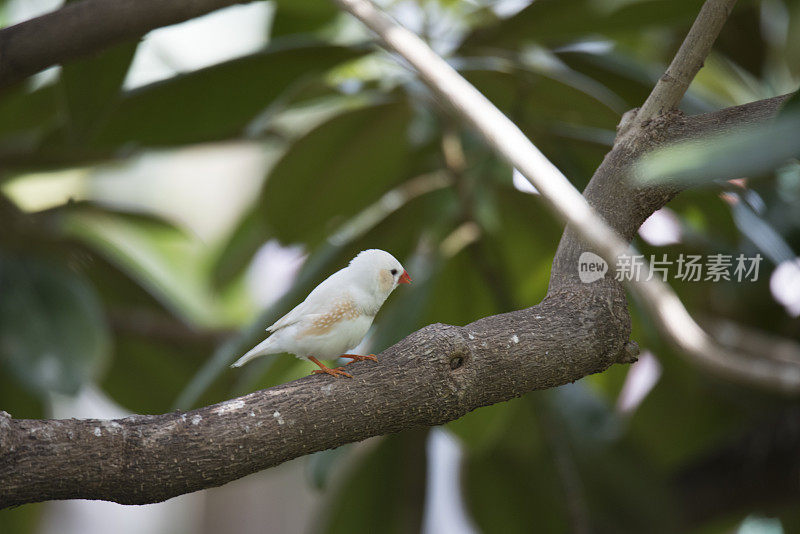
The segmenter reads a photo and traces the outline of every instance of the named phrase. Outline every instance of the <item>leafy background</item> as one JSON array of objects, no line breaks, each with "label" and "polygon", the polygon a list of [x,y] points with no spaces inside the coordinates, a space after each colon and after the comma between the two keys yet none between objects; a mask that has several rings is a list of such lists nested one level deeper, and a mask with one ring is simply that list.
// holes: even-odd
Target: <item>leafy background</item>
[{"label": "leafy background", "polygon": [[[469,131],[453,121],[434,98],[352,21],[323,0],[279,0],[226,10],[253,9],[248,28],[259,24],[257,45],[218,59],[215,48],[243,22],[223,13],[213,30],[188,22],[209,51],[201,62],[181,61],[179,41],[152,34],[45,73],[0,94],[0,408],[20,418],[156,413],[199,406],[306,375],[310,365],[286,356],[263,359],[236,373],[226,366],[263,335],[263,328],[294,305],[316,284],[365,247],[387,248],[403,261],[416,282],[390,298],[362,349],[376,352],[430,322],[464,324],[480,317],[530,305],[544,297],[553,255],[562,230],[531,191]],[[440,429],[411,431],[321,453],[224,487],[171,501],[176,506],[125,509],[127,521],[146,521],[153,531],[236,531],[427,532],[800,532],[800,409],[793,400],[731,384],[698,371],[669,349],[633,300],[634,337],[646,355],[634,367],[619,366],[571,385],[476,411]],[[642,102],[683,38],[702,2],[691,0],[384,1],[383,6],[425,38],[515,122],[582,189],[610,147],[620,114]],[[634,244],[645,254],[763,254],[760,278],[752,283],[674,283],[682,299],[695,314],[722,318],[785,337],[800,339],[800,278],[790,269],[800,247],[800,166],[796,116],[790,104],[777,126],[661,154],[647,168],[649,178],[678,174],[699,184],[650,221]],[[794,91],[800,76],[800,2],[793,0],[741,0],[682,106],[686,113],[697,113]],[[0,512],[3,532],[86,532],[91,519],[121,517],[117,505],[47,503]],[[0,22],[20,20],[21,1],[0,1]],[[142,67],[156,46],[162,70]]]}]

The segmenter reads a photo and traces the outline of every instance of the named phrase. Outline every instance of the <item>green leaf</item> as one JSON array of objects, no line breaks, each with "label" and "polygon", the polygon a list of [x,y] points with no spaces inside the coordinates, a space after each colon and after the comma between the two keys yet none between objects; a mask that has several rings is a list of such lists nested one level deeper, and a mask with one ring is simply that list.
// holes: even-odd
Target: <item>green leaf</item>
[{"label": "green leaf", "polygon": [[293,144],[269,174],[261,199],[262,213],[278,238],[284,243],[303,242],[313,246],[334,229],[337,222],[341,223],[377,199],[404,176],[409,146],[407,130],[411,115],[408,104],[402,101],[367,107],[342,113],[321,125]]},{"label": "green leaf", "polygon": [[494,25],[477,31],[466,39],[461,49],[473,50],[482,47],[516,47],[532,41],[548,45],[562,44],[579,38],[596,36],[613,37],[637,32],[655,26],[690,25],[702,5],[702,0],[652,0],[615,3],[619,8],[614,7],[609,3],[590,0],[537,0],[517,14]]},{"label": "green leaf", "polygon": [[343,62],[360,56],[364,52],[357,49],[320,44],[305,44],[289,47],[272,47],[262,52],[239,58],[143,87],[127,93],[94,138],[94,145],[105,149],[131,143],[147,145],[171,145],[218,140],[242,135],[246,125],[295,83],[312,79]]},{"label": "green leaf", "polygon": [[562,51],[557,54],[558,58],[574,70],[583,74],[596,81],[613,92],[625,101],[629,109],[641,105],[649,94],[658,78],[663,72],[663,66],[659,64],[649,64],[645,63],[617,50],[612,50],[605,53],[593,53],[577,51]]},{"label": "green leaf", "polygon": [[339,12],[335,5],[331,2],[326,0],[276,0],[276,10],[271,30],[271,38],[287,35],[312,32],[318,30],[333,21]]},{"label": "green leaf", "polygon": [[[272,236],[272,232],[263,213],[264,209],[263,202],[258,202],[245,214],[222,248],[216,256],[213,269],[213,285],[218,288],[225,286],[238,278],[249,264],[257,250]],[[264,129],[280,136],[292,139],[301,137],[346,110],[356,109],[375,100],[374,95],[362,95],[355,97],[329,97],[321,98],[296,106],[277,116],[264,117]],[[419,194],[423,194],[431,187],[443,187],[443,184],[429,184],[438,180],[434,179],[426,181],[420,177],[421,182],[417,186],[409,181],[410,195],[403,186],[389,192],[368,207],[353,220],[342,226],[332,238],[342,240],[350,240],[349,235],[362,233],[389,215],[420,190]],[[275,160],[280,159],[285,146],[275,147]],[[260,195],[259,200],[263,201],[264,197]]]},{"label": "green leaf", "polygon": [[20,152],[27,153],[35,150],[44,136],[57,125],[60,119],[60,109],[58,97],[58,88],[54,85],[50,85],[34,91],[29,91],[21,85],[5,93],[0,98],[0,156],[4,151],[13,153]]},{"label": "green leaf", "polygon": [[734,132],[712,136],[707,136],[700,140],[685,141],[660,149],[645,156],[636,170],[636,178],[643,182],[675,182],[683,184],[707,183],[712,181],[746,177],[756,177],[772,170],[800,154],[800,113],[788,113],[771,123],[739,129]]},{"label": "green leaf", "polygon": [[512,69],[508,71],[492,70],[477,70],[463,71],[462,74],[496,105],[513,117],[525,131],[551,124],[555,121],[599,128],[614,129],[619,119],[619,113],[582,88],[569,85],[562,81],[549,76]]},{"label": "green leaf", "polygon": [[125,77],[138,45],[137,41],[115,45],[89,57],[79,59],[65,64],[62,69],[61,78],[69,121],[69,132],[72,141],[76,143],[83,142],[91,132],[99,126],[99,122],[108,114],[112,106],[117,100]]},{"label": "green leaf", "polygon": [[[628,428],[629,438],[646,451],[655,468],[664,471],[678,471],[680,467],[705,454],[709,454],[729,437],[740,432],[747,420],[763,415],[758,405],[745,395],[747,391],[738,388],[725,394],[714,386],[714,379],[694,367],[663,341],[656,326],[636,298],[631,300],[632,329],[631,338],[638,341],[643,350],[650,350],[656,355],[662,367],[662,373],[658,382],[633,415]],[[697,298],[706,293],[695,288],[690,290]]]},{"label": "green leaf", "polygon": [[[180,320],[185,313],[171,314],[176,305],[157,290],[153,280],[165,277],[165,272],[177,270],[186,278],[195,277],[185,266],[172,264],[153,242],[161,240],[171,249],[184,250],[185,233],[161,219],[147,214],[121,212],[86,203],[78,202],[53,210],[47,215],[62,216],[66,234],[87,237],[75,226],[78,221],[96,230],[102,227],[107,232],[92,234],[87,243],[71,241],[73,264],[86,278],[90,279],[103,302],[114,337],[113,356],[100,384],[116,402],[137,413],[162,413],[169,410],[175,397],[207,358],[221,338],[221,331],[197,328]],[[224,396],[224,384],[206,391],[202,398],[203,402],[215,402]],[[180,290],[191,294],[197,290],[190,285]],[[102,236],[111,240],[112,244],[94,241]],[[189,253],[190,263],[198,263],[198,258]]]},{"label": "green leaf", "polygon": [[53,391],[69,394],[75,394],[84,383],[97,375],[108,354],[109,336],[98,298],[93,289],[84,279],[61,267],[31,260],[4,256],[0,262],[0,358],[7,369],[29,390],[41,394]]}]

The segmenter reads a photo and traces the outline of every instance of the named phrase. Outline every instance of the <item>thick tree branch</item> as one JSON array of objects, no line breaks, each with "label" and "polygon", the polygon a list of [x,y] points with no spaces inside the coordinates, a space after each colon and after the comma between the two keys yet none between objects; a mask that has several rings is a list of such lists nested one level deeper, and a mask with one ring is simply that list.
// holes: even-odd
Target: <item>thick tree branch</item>
[{"label": "thick tree branch", "polygon": [[[315,375],[198,410],[160,415],[140,415],[118,420],[15,420],[0,412],[0,507],[51,499],[82,498],[111,500],[124,503],[149,503],[220,484],[296,457],[376,435],[453,420],[478,407],[504,401],[530,391],[565,384],[635,357],[635,345],[629,342],[630,319],[623,289],[610,278],[586,285],[577,281],[575,252],[583,249],[581,238],[593,243],[607,236],[611,240],[596,248],[605,254],[628,250],[623,239],[629,239],[647,217],[677,193],[671,188],[639,188],[622,179],[633,161],[643,152],[673,140],[733,128],[754,116],[764,119],[773,115],[779,103],[774,99],[698,117],[668,114],[643,127],[633,143],[620,144],[609,154],[582,198],[512,124],[511,132],[504,116],[420,42],[412,42],[410,51],[401,46],[402,55],[433,62],[422,77],[454,103],[459,114],[466,117],[508,159],[530,176],[562,217],[577,223],[565,233],[555,260],[549,294],[540,304],[524,310],[485,318],[463,327],[435,324],[414,333],[381,354],[380,363],[364,362],[354,364],[354,380],[335,380]],[[393,46],[408,39],[408,33],[382,18],[381,35]],[[598,221],[595,210],[612,222],[613,229]],[[575,206],[563,206],[561,195]]]},{"label": "thick tree branch", "polygon": [[125,503],[149,503],[220,484],[305,454],[412,427],[440,424],[458,418],[474,408],[513,398],[531,390],[554,387],[603,370],[616,361],[627,338],[627,319],[607,312],[610,305],[620,309],[625,303],[592,302],[590,295],[580,294],[546,301],[531,309],[482,319],[463,328],[438,324],[422,329],[380,355],[380,363],[365,362],[353,364],[354,380],[313,376],[198,410],[112,420],[15,420],[0,415],[0,507],[42,500],[76,498],[102,499]]},{"label": "thick tree branch", "polygon": [[0,87],[6,87],[48,67],[95,52],[114,44],[137,38],[154,29],[188,20],[221,8],[240,3],[247,3],[252,0],[84,0],[69,4],[58,10],[4,29],[0,30]]}]

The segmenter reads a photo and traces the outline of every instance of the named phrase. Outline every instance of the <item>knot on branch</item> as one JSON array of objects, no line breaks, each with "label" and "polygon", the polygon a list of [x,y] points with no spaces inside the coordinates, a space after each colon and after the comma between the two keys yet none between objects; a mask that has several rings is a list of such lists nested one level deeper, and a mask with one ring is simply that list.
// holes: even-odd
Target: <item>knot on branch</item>
[{"label": "knot on branch", "polygon": [[620,351],[619,363],[626,363],[630,364],[634,363],[638,361],[638,356],[640,353],[640,349],[637,343],[633,340],[629,340],[624,346],[621,352]]},{"label": "knot on branch", "polygon": [[471,362],[473,358],[473,352],[468,335],[463,327],[436,323],[437,330],[436,335],[440,337],[440,343],[443,350],[440,353],[441,362],[445,364],[445,370],[448,372],[454,372],[463,371]]},{"label": "knot on branch", "polygon": [[473,346],[476,342],[474,336],[470,335],[464,327],[437,323],[424,328],[417,333],[421,334],[419,341],[427,347],[422,353],[430,358],[435,365],[437,372],[441,374],[447,387],[459,401],[463,398],[465,390],[470,387],[477,372],[474,368],[475,356]]},{"label": "knot on branch", "polygon": [[620,136],[625,133],[632,124],[635,117],[640,108],[637,107],[627,111],[622,116],[616,128],[618,136]]}]

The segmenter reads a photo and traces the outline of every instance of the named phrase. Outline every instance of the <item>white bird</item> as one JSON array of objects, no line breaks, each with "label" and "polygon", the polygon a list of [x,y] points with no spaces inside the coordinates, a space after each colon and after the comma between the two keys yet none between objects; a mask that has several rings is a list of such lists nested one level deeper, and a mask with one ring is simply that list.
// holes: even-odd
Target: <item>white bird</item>
[{"label": "white bird", "polygon": [[299,305],[266,329],[271,335],[235,362],[231,367],[239,367],[259,356],[286,352],[311,361],[321,368],[312,372],[352,378],[342,367],[330,368],[321,363],[317,358],[327,359],[343,357],[356,361],[367,360],[377,361],[375,355],[363,356],[346,353],[359,344],[366,334],[380,308],[397,285],[411,282],[410,276],[400,263],[389,253],[378,249],[364,250],[350,261],[348,266],[331,275],[317,286]]}]

